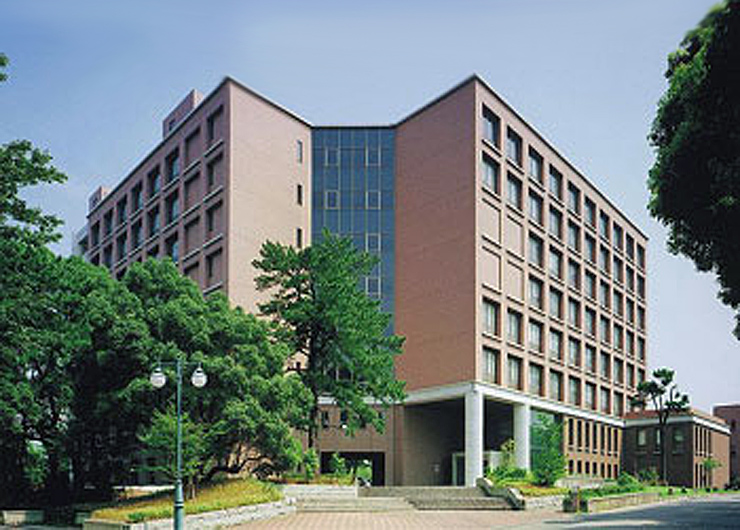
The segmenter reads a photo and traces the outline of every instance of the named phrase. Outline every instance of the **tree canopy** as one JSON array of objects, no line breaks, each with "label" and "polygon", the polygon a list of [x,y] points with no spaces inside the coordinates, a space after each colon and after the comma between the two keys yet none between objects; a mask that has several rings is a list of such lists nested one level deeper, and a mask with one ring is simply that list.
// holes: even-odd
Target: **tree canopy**
[{"label": "tree canopy", "polygon": [[656,151],[656,159],[649,176],[650,201],[649,212],[669,228],[668,248],[674,253],[682,254],[692,259],[699,271],[715,271],[720,286],[719,299],[737,311],[736,337],[740,338],[740,238],[737,233],[740,222],[740,87],[740,0],[730,0],[713,8],[699,24],[684,37],[678,50],[669,56],[666,75],[670,85],[659,103],[649,138]]},{"label": "tree canopy", "polygon": [[313,447],[318,426],[319,398],[332,398],[346,418],[346,430],[349,435],[366,423],[381,431],[384,427],[384,417],[369,399],[384,407],[402,400],[404,396],[403,383],[394,378],[394,357],[400,353],[403,339],[389,332],[390,316],[380,310],[379,301],[371,298],[360,288],[360,281],[372,271],[377,262],[377,257],[357,250],[350,240],[325,231],[320,241],[300,250],[278,243],[266,242],[261,249],[260,258],[253,263],[260,272],[256,280],[258,289],[270,292],[270,300],[260,305],[260,310],[276,324],[277,336],[288,343],[294,355],[290,368],[297,372],[312,398],[309,414],[303,427],[308,432],[309,446]]}]

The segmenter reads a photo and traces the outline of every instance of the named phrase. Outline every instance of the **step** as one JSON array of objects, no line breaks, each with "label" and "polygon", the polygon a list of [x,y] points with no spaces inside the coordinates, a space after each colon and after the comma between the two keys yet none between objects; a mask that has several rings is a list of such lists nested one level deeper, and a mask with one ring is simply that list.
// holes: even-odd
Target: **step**
[{"label": "step", "polygon": [[510,510],[511,507],[505,499],[497,497],[454,497],[445,499],[439,498],[425,498],[417,497],[408,499],[411,504],[418,510]]},{"label": "step", "polygon": [[372,487],[360,488],[358,493],[360,497],[398,497],[410,499],[422,498],[435,499],[464,498],[487,498],[485,492],[479,488],[475,487],[455,486],[392,486],[390,487]]},{"label": "step", "polygon": [[310,498],[345,498],[352,499],[357,498],[357,492],[358,488],[354,486],[317,485],[289,484],[282,486],[282,490],[285,497],[289,497],[297,499]]},{"label": "step", "polygon": [[358,498],[354,499],[342,498],[303,498],[296,501],[296,509],[301,512],[376,512],[407,511],[414,510],[414,506],[402,498]]}]

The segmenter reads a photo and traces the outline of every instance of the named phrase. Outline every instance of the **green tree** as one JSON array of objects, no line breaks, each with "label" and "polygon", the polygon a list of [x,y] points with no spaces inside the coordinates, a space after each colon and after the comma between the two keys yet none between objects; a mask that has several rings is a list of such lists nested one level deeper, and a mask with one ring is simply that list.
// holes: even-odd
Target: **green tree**
[{"label": "green tree", "polygon": [[651,404],[657,417],[660,434],[660,440],[659,449],[661,457],[660,475],[663,483],[667,483],[668,469],[668,461],[665,446],[668,419],[672,415],[687,411],[689,407],[689,399],[687,395],[680,392],[674,380],[675,371],[665,368],[654,370],[652,380],[640,382],[637,388],[638,394],[631,399],[633,406],[643,408]]},{"label": "green tree", "polygon": [[269,292],[272,298],[260,305],[261,312],[275,321],[278,336],[289,344],[295,357],[290,369],[295,369],[312,397],[307,421],[301,426],[308,432],[308,447],[314,447],[318,428],[319,402],[320,397],[331,397],[347,418],[346,426],[349,436],[362,425],[369,424],[381,432],[385,426],[383,416],[366,399],[373,398],[384,407],[402,400],[404,384],[395,379],[393,364],[395,356],[401,352],[403,338],[389,333],[390,315],[381,312],[378,300],[370,299],[359,287],[362,278],[370,273],[377,262],[377,258],[354,248],[350,240],[325,231],[321,240],[309,247],[299,250],[278,243],[266,242],[261,249],[260,258],[253,263],[259,272],[256,282],[259,290]]},{"label": "green tree", "polygon": [[552,486],[560,478],[564,476],[566,467],[566,461],[563,451],[563,428],[561,423],[549,416],[540,416],[532,426],[532,445],[535,449],[532,456],[532,471],[537,485]]},{"label": "green tree", "polygon": [[[715,271],[720,285],[719,299],[736,311],[740,311],[740,239],[737,235],[737,228],[740,224],[740,86],[740,0],[730,0],[713,8],[697,27],[685,36],[678,50],[669,56],[666,76],[670,85],[660,101],[649,138],[656,151],[656,159],[649,176],[650,201],[649,212],[669,228],[668,248],[671,252],[691,257],[699,271]],[[740,339],[740,312],[738,312],[735,334]]]}]

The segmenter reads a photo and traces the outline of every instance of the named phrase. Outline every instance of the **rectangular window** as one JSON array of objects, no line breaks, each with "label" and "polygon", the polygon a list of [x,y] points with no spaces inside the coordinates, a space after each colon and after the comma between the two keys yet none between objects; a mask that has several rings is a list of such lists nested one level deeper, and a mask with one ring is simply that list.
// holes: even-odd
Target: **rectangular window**
[{"label": "rectangular window", "polygon": [[645,330],[645,310],[641,307],[638,306],[637,311],[637,328],[643,331]]},{"label": "rectangular window", "polygon": [[575,224],[569,221],[568,226],[567,243],[568,247],[576,252],[580,252],[580,228]]},{"label": "rectangular window", "polygon": [[570,326],[576,327],[580,327],[580,304],[576,299],[568,298],[568,322]]},{"label": "rectangular window", "polygon": [[543,288],[543,282],[537,278],[531,277],[529,279],[529,300],[531,305],[536,308],[542,310],[544,309]]},{"label": "rectangular window", "polygon": [[201,142],[200,129],[198,128],[187,137],[185,143],[185,163],[186,167],[190,166],[201,154]]},{"label": "rectangular window", "polygon": [[127,221],[127,201],[126,197],[124,197],[118,201],[117,206],[117,223],[119,226]]},{"label": "rectangular window", "polygon": [[626,278],[626,287],[629,292],[634,292],[635,286],[635,277],[633,269],[627,265],[625,274]]},{"label": "rectangular window", "polygon": [[495,383],[500,383],[499,368],[499,359],[500,355],[499,351],[485,347],[483,349],[484,364],[483,362],[484,370],[484,378]]},{"label": "rectangular window", "polygon": [[515,311],[509,309],[508,316],[507,337],[509,341],[521,345],[523,344],[522,335],[522,315]]},{"label": "rectangular window", "polygon": [[113,229],[113,210],[109,210],[104,214],[103,219],[104,233],[106,236],[111,234]]},{"label": "rectangular window", "polygon": [[596,242],[590,235],[586,235],[584,239],[585,243],[585,255],[586,259],[592,263],[596,263]]},{"label": "rectangular window", "polygon": [[543,199],[538,195],[530,191],[529,194],[529,217],[532,221],[541,226],[543,225]]},{"label": "rectangular window", "polygon": [[634,239],[630,234],[626,234],[625,241],[625,248],[627,256],[629,260],[634,260],[635,248],[635,243]]},{"label": "rectangular window", "polygon": [[303,247],[303,235],[302,228],[296,228],[296,248],[298,249],[302,249]]},{"label": "rectangular window", "polygon": [[543,158],[537,151],[530,147],[529,150],[529,176],[538,182],[542,184],[543,182]]},{"label": "rectangular window", "polygon": [[558,199],[562,200],[563,184],[563,177],[561,173],[556,169],[552,166],[550,166],[549,173],[549,185],[550,193]]},{"label": "rectangular window", "polygon": [[615,249],[621,250],[623,245],[623,231],[621,227],[615,223],[613,226],[613,245]]},{"label": "rectangular window", "polygon": [[563,260],[562,253],[551,246],[549,254],[549,271],[551,276],[562,280]]},{"label": "rectangular window", "polygon": [[380,209],[380,191],[376,190],[370,190],[366,192],[366,208],[369,210],[376,210]]},{"label": "rectangular window", "polygon": [[562,333],[556,330],[551,329],[549,335],[549,356],[551,359],[558,360],[562,361],[563,353],[562,351],[563,347],[563,338]]},{"label": "rectangular window", "polygon": [[607,318],[602,316],[600,320],[600,339],[602,343],[609,344],[611,339],[610,334],[610,323]]},{"label": "rectangular window", "polygon": [[606,353],[602,352],[600,355],[600,374],[602,378],[609,379],[611,374],[611,363],[610,356]]},{"label": "rectangular window", "polygon": [[577,367],[581,367],[581,344],[579,340],[572,338],[568,338],[568,362],[570,366]]},{"label": "rectangular window", "polygon": [[638,274],[636,277],[637,277],[637,293],[639,298],[644,299],[646,290],[645,287],[645,281],[644,277],[643,277]]},{"label": "rectangular window", "polygon": [[167,254],[173,261],[177,262],[179,258],[179,244],[176,236],[166,241]]},{"label": "rectangular window", "polygon": [[210,239],[221,231],[222,219],[222,203],[220,202],[206,210],[206,239]]},{"label": "rectangular window", "polygon": [[585,406],[589,409],[594,410],[596,409],[595,394],[595,385],[591,383],[586,383],[585,388]]},{"label": "rectangular window", "polygon": [[550,316],[560,319],[562,319],[563,313],[563,295],[558,289],[550,288],[549,308]]},{"label": "rectangular window", "polygon": [[150,237],[158,233],[160,229],[160,224],[159,207],[156,207],[148,212],[148,226],[149,228],[148,233]]},{"label": "rectangular window", "polygon": [[165,168],[166,166],[166,181],[167,183],[171,182],[177,178],[180,174],[181,169],[180,166],[180,161],[179,152],[180,151],[176,150],[170,153],[166,159]]},{"label": "rectangular window", "polygon": [[124,259],[126,255],[126,235],[125,233],[118,237],[117,242],[117,261]]},{"label": "rectangular window", "polygon": [[200,232],[199,228],[200,228],[199,218],[195,218],[185,226],[184,233],[184,251],[186,255],[190,252],[196,248],[196,244],[200,242]]},{"label": "rectangular window", "polygon": [[132,213],[140,210],[143,206],[143,200],[142,185],[143,184],[139,183],[133,187],[131,193]]},{"label": "rectangular window", "polygon": [[639,428],[637,431],[637,446],[641,448],[645,448],[647,445],[647,429],[643,428]]},{"label": "rectangular window", "polygon": [[512,129],[507,127],[507,157],[521,167],[522,165],[522,138]]},{"label": "rectangular window", "polygon": [[613,265],[612,269],[614,277],[617,282],[622,283],[624,280],[623,268],[623,264],[622,260],[615,255],[613,258]]},{"label": "rectangular window", "polygon": [[609,234],[610,220],[607,214],[603,212],[600,212],[599,221],[599,234],[603,239],[609,240]]},{"label": "rectangular window", "polygon": [[593,228],[597,227],[596,226],[596,206],[594,202],[587,198],[584,199],[585,220],[587,224]]},{"label": "rectangular window", "polygon": [[132,249],[134,250],[140,247],[142,242],[142,223],[139,219],[132,227]]},{"label": "rectangular window", "polygon": [[580,212],[580,190],[576,186],[571,183],[568,184],[567,202],[567,206],[569,211],[579,216]]},{"label": "rectangular window", "polygon": [[159,167],[155,167],[152,171],[150,171],[147,178],[148,188],[148,197],[151,197],[158,193],[161,188],[161,178],[160,174]]},{"label": "rectangular window", "polygon": [[626,333],[626,351],[629,356],[634,356],[635,352],[635,337],[633,332],[628,330]]},{"label": "rectangular window", "polygon": [[187,211],[197,203],[200,199],[200,173],[195,173],[184,183],[184,210]]},{"label": "rectangular window", "polygon": [[618,291],[614,290],[612,299],[613,301],[613,308],[615,313],[619,316],[623,316],[623,295]]},{"label": "rectangular window", "polygon": [[303,162],[303,142],[300,140],[296,140],[296,159],[298,163],[302,164]]},{"label": "rectangular window", "polygon": [[590,308],[586,308],[584,314],[584,325],[586,333],[594,338],[596,335],[596,312]]},{"label": "rectangular window", "polygon": [[544,265],[544,260],[543,241],[538,237],[530,234],[529,239],[529,262],[542,268]]},{"label": "rectangular window", "polygon": [[325,193],[325,209],[335,210],[339,208],[339,192],[336,190],[326,190]]},{"label": "rectangular window", "polygon": [[549,215],[549,233],[553,236],[558,239],[562,239],[562,227],[563,221],[562,213],[555,209],[550,206]]},{"label": "rectangular window", "polygon": [[555,400],[562,401],[562,374],[558,372],[554,371],[550,371],[549,392],[549,398]]},{"label": "rectangular window", "polygon": [[484,139],[490,142],[496,147],[500,147],[500,119],[496,114],[484,105],[482,112],[482,121],[483,129],[482,134]]},{"label": "rectangular window", "polygon": [[176,220],[180,213],[179,201],[179,197],[177,193],[169,196],[166,201],[166,222],[168,225]]},{"label": "rectangular window", "polygon": [[579,379],[573,377],[569,377],[569,403],[575,405],[580,405],[580,397],[581,383]]},{"label": "rectangular window", "polygon": [[586,345],[585,350],[585,365],[587,370],[592,373],[596,373],[596,349],[590,345]]},{"label": "rectangular window", "polygon": [[500,167],[498,163],[492,158],[484,154],[482,156],[482,180],[483,186],[497,194],[499,193]]},{"label": "rectangular window", "polygon": [[366,252],[377,254],[381,251],[381,241],[380,234],[372,233],[368,233],[366,236]]},{"label": "rectangular window", "polygon": [[600,397],[599,401],[600,401],[601,412],[608,414],[611,410],[610,396],[610,392],[608,388],[601,387],[600,392]]},{"label": "rectangular window", "polygon": [[219,106],[207,119],[207,140],[209,146],[222,137],[223,131],[223,107]]},{"label": "rectangular window", "polygon": [[600,246],[599,253],[599,268],[604,274],[609,275],[610,271],[610,256],[608,248],[604,246]]},{"label": "rectangular window", "polygon": [[207,192],[211,191],[219,186],[223,185],[224,177],[224,169],[223,156],[220,154],[207,164]]},{"label": "rectangular window", "polygon": [[576,290],[580,290],[580,265],[573,261],[569,260],[568,265],[568,283],[569,287]]},{"label": "rectangular window", "polygon": [[614,364],[614,379],[616,383],[623,384],[624,382],[624,365],[622,360],[615,359]]},{"label": "rectangular window", "polygon": [[522,359],[515,357],[507,356],[508,372],[507,382],[509,388],[520,390],[522,387]]},{"label": "rectangular window", "polygon": [[596,299],[596,279],[595,275],[587,271],[584,274],[585,292],[586,296],[594,300]]},{"label": "rectangular window", "polygon": [[498,303],[484,298],[482,306],[483,330],[486,333],[498,336],[499,334],[499,327],[500,309]]},{"label": "rectangular window", "polygon": [[304,205],[303,204],[303,188],[302,184],[297,184],[296,187],[296,204],[300,206]]},{"label": "rectangular window", "polygon": [[507,199],[509,204],[514,207],[521,210],[522,208],[522,182],[516,177],[510,173],[507,176]]},{"label": "rectangular window", "polygon": [[543,367],[535,364],[529,363],[529,392],[536,395],[543,395]]},{"label": "rectangular window", "polygon": [[543,353],[544,349],[544,327],[542,323],[529,319],[528,338],[528,348],[539,353]]},{"label": "rectangular window", "polygon": [[645,341],[644,339],[640,337],[637,341],[637,348],[638,358],[643,361],[645,360]]}]

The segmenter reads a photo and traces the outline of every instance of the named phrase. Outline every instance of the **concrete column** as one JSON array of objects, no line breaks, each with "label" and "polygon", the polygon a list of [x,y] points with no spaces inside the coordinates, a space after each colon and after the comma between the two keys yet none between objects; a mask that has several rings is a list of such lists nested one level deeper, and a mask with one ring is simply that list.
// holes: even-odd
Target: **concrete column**
[{"label": "concrete column", "polygon": [[515,455],[516,466],[520,468],[530,469],[530,426],[531,408],[529,404],[513,404],[514,411],[513,418],[514,429]]},{"label": "concrete column", "polygon": [[465,394],[465,486],[475,486],[476,480],[483,475],[484,411],[484,404],[482,392],[474,388]]}]

